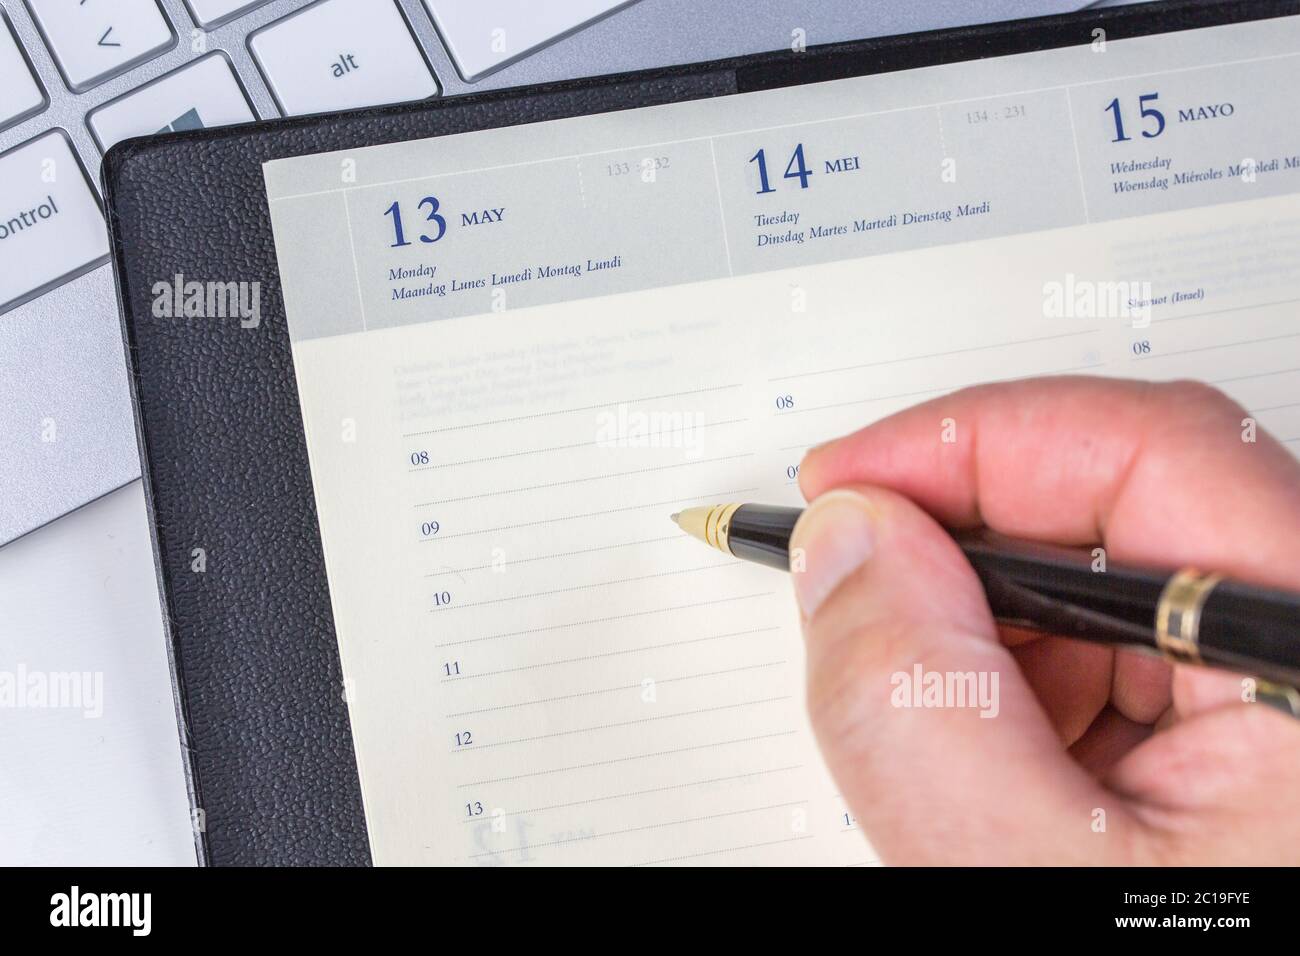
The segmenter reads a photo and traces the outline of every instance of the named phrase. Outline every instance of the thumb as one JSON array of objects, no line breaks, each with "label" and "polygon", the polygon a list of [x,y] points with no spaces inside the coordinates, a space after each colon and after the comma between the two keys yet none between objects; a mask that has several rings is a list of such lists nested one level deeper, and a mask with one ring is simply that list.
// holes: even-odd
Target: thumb
[{"label": "thumb", "polygon": [[[891,492],[863,487],[832,491],[814,501],[798,522],[791,541],[793,581],[803,616],[807,646],[809,711],[816,735],[841,793],[883,861],[910,864],[945,863],[1118,862],[1111,848],[1125,845],[1137,825],[1118,802],[1070,759],[1011,654],[1002,645],[977,577],[953,539],[915,504]],[[1094,832],[1095,809],[1105,809],[1105,834]]]}]

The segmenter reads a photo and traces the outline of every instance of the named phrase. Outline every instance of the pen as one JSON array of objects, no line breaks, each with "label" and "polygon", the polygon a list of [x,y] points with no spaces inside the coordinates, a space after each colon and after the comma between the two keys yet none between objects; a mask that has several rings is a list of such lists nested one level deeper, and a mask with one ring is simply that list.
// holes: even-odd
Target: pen
[{"label": "pen", "polygon": [[[1131,646],[1161,654],[1176,662],[1209,665],[1264,678],[1259,692],[1282,698],[1294,715],[1300,715],[1300,632],[1300,594],[1253,586],[1190,568],[1170,572],[1105,561],[1102,553],[1017,539],[985,530],[953,534],[981,581],[994,616],[1001,623],[1102,644]],[[736,503],[686,509],[671,516],[682,530],[724,553],[779,569],[790,570],[789,541],[801,508]]]}]

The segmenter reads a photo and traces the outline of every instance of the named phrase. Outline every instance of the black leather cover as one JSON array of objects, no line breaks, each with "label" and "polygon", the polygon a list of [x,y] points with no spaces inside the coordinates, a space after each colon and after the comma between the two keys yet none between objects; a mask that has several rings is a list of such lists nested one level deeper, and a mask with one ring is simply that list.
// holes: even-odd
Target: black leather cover
[{"label": "black leather cover", "polygon": [[[266,160],[952,61],[1090,42],[1092,28],[1103,24],[1110,39],[1298,11],[1298,2],[1200,3],[1185,1],[854,44],[387,108],[131,140],[114,147],[104,161],[104,183],[142,457],[193,801],[197,810],[199,859],[210,864],[369,864],[369,853],[261,167]],[[260,282],[261,325],[244,330],[236,319],[154,318],[152,286],[178,275],[193,280]]]}]

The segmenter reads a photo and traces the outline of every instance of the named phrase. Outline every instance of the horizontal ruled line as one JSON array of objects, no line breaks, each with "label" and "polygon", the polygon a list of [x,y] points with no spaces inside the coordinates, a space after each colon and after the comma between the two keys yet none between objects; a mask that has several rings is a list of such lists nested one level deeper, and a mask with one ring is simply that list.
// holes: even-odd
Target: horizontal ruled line
[{"label": "horizontal ruled line", "polygon": [[734,568],[744,566],[734,561],[729,561],[698,567],[661,572],[645,575],[553,589],[510,596],[463,604],[453,604],[428,609],[429,613],[449,613],[455,611],[528,599],[622,584],[639,582],[664,577],[725,568]]},{"label": "horizontal ruled line", "polygon": [[1300,337],[1300,332],[1252,339],[1248,339],[1225,343],[1184,349],[1176,351],[1156,353],[1135,357],[1134,361],[1145,362],[1191,354],[1276,341]]},{"label": "horizontal ruled line", "polygon": [[[564,451],[588,447],[597,447],[608,444],[599,440],[588,441],[501,454],[450,462],[437,463],[409,468],[408,473],[427,472],[447,468],[473,464],[490,462],[557,451]],[[679,428],[655,431],[655,436],[661,436],[744,423],[749,420],[741,418],[703,424],[683,426]]]},{"label": "horizontal ruled line", "polygon": [[701,495],[692,495],[643,504],[544,519],[453,534],[421,539],[422,542],[442,541],[456,538],[518,529],[546,524],[582,519],[651,508],[691,501],[711,500],[757,491],[757,486]]},{"label": "horizontal ruled line", "polygon": [[[646,789],[526,809],[510,812],[506,816],[523,816],[558,809],[566,809],[571,807],[689,788],[693,787],[753,778],[779,773],[802,769],[804,765],[799,764],[722,777]],[[481,822],[481,817],[468,817],[461,821],[464,825]]]},{"label": "horizontal ruled line", "polygon": [[462,789],[529,778],[592,768],[696,751],[759,741],[794,735],[796,730],[789,730],[754,736],[694,745],[686,747],[615,758],[564,767],[559,767],[502,777],[478,780],[457,785],[457,789]]},{"label": "horizontal ruled line", "polygon": [[1273,371],[1253,373],[1241,376],[1211,380],[1208,384],[1216,385],[1249,380],[1277,375],[1289,374],[1296,372],[1300,372],[1300,367],[1294,367]]},{"label": "horizontal ruled line", "polygon": [[[533,700],[517,702],[446,714],[445,718],[449,719],[529,706],[534,706],[629,690],[639,690],[644,687],[642,682],[597,689]],[[784,665],[787,660],[780,660],[763,663],[661,679],[653,681],[658,686],[716,676],[721,676]],[[455,679],[444,679],[441,683],[455,682]]]},{"label": "horizontal ruled line", "polygon": [[757,843],[740,845],[709,851],[641,862],[631,866],[648,866],[660,864],[671,863],[752,849],[768,847],[812,838],[812,833],[778,840]]},{"label": "horizontal ruled line", "polygon": [[1300,402],[1293,402],[1284,404],[1255,409],[1251,410],[1251,414],[1256,414],[1287,409],[1296,407],[1300,407]]},{"label": "horizontal ruled line", "polygon": [[529,420],[598,409],[623,404],[629,405],[727,390],[742,387],[737,384],[732,384],[629,399],[613,400],[597,404],[503,418],[413,432],[403,433],[404,438],[418,437],[446,432]]},{"label": "horizontal ruled line", "polygon": [[562,487],[590,482],[665,471],[754,457],[753,452],[672,464],[565,480],[521,487],[501,489],[477,494],[415,504],[416,509],[476,500],[504,495]]},{"label": "horizontal ruled line", "polygon": [[1284,305],[1288,305],[1300,302],[1300,298],[1293,298],[1273,302],[1242,306],[1225,309],[1193,313],[1185,315],[1168,316],[1152,320],[1152,324],[1180,321],[1234,313],[1237,312],[1268,308]]},{"label": "horizontal ruled line", "polygon": [[1102,367],[1104,363],[1096,362],[1084,365],[1032,373],[1011,378],[992,380],[979,380],[953,386],[943,386],[922,390],[834,403],[773,413],[773,417],[785,417],[804,413],[820,411],[897,399],[914,397],[931,394],[941,394],[953,392],[977,385],[1075,373]]},{"label": "horizontal ruled line", "polygon": [[433,646],[440,648],[457,646],[569,628],[670,612],[771,596],[773,591],[741,595],[688,604],[652,609],[624,614],[515,631],[437,644]]},{"label": "horizontal ruled line", "polygon": [[[581,555],[616,549],[670,541],[688,541],[693,539],[679,533],[661,537],[576,550],[535,556],[528,558],[517,558],[502,562],[502,566],[511,566]],[[490,569],[499,566],[494,564],[487,564],[455,569],[449,569],[426,573],[424,577],[429,578],[463,574],[470,572]]]},{"label": "horizontal ruled line", "polygon": [[415,473],[432,471],[440,469],[465,465],[495,461],[530,455],[581,448],[596,444],[593,440],[569,444],[552,446],[524,451],[449,462],[437,463],[408,468],[408,473]]},{"label": "horizontal ruled line", "polygon": [[779,626],[767,627],[663,643],[537,663],[445,679],[440,683],[449,683],[514,673],[540,668],[558,666],[623,655],[647,652],[730,638],[779,631]]},{"label": "horizontal ruled line", "polygon": [[801,378],[812,377],[931,359],[1038,343],[1099,333],[1101,329],[1091,328],[1072,332],[1061,333],[1035,338],[1011,341],[988,345],[983,345],[951,350],[831,368],[782,376],[768,379],[772,383]]},{"label": "horizontal ruled line", "polygon": [[773,417],[783,417],[850,406],[928,395],[937,395],[958,389],[941,386],[922,390],[840,402],[804,408],[799,408],[783,412],[773,413]]},{"label": "horizontal ruled line", "polygon": [[758,807],[722,812],[706,815],[627,828],[596,834],[585,834],[544,843],[535,843],[472,854],[465,858],[470,860],[507,853],[523,851],[580,842],[587,842],[610,837],[687,824],[706,821],[806,804],[808,799],[804,799]]},{"label": "horizontal ruled line", "polygon": [[493,748],[520,744],[611,729],[615,729],[672,719],[676,719],[785,701],[791,699],[790,694],[749,701],[745,701],[641,718],[555,732],[452,749],[450,753],[460,755]]}]

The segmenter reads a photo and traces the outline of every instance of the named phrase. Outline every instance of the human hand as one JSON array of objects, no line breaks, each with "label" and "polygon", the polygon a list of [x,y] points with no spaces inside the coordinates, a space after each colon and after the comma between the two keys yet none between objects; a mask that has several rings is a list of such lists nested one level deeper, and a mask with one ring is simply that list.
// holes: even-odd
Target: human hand
[{"label": "human hand", "polygon": [[[943,527],[987,526],[1015,537],[1104,548],[1107,560],[1171,568],[1193,566],[1264,585],[1300,590],[1300,463],[1262,430],[1254,443],[1243,440],[1244,411],[1210,387],[1189,383],[1157,384],[1057,377],[973,388],[915,407],[810,452],[800,468],[800,485],[811,503],[790,543],[807,568],[793,576],[807,639],[809,710],[819,742],[844,798],[884,861],[909,864],[1191,864],[1300,863],[1300,722],[1246,698],[1242,676],[1163,661],[1140,653],[997,627],[973,569]],[[975,708],[893,706],[894,674],[912,674],[916,663],[926,672],[998,674],[998,715],[985,720]]]}]

